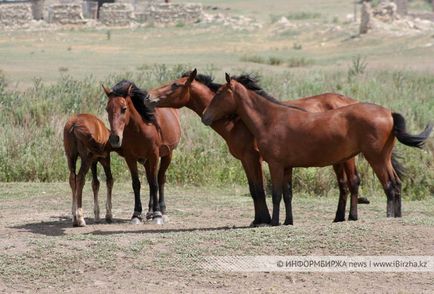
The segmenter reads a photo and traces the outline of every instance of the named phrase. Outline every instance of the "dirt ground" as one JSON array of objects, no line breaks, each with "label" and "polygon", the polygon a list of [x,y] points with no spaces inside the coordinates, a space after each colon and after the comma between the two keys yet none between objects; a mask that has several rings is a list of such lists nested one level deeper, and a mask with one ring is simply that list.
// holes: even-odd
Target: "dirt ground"
[{"label": "dirt ground", "polygon": [[[158,291],[182,293],[201,292],[249,293],[255,291],[267,293],[279,293],[284,291],[346,293],[350,291],[397,293],[431,293],[434,289],[434,273],[230,273],[205,270],[200,266],[206,256],[221,255],[387,255],[434,255],[434,199],[417,202],[404,201],[402,219],[386,219],[385,214],[385,197],[381,195],[371,195],[371,205],[359,206],[359,222],[332,223],[337,202],[336,197],[315,198],[296,195],[294,201],[295,226],[248,228],[253,212],[251,200],[243,187],[217,188],[169,187],[167,199],[169,222],[161,226],[150,224],[130,225],[129,220],[133,206],[133,195],[129,183],[115,183],[113,207],[115,220],[114,224],[94,223],[89,185],[86,186],[84,208],[88,226],[84,228],[71,227],[69,186],[65,183],[50,184],[32,183],[0,183],[0,293],[52,293],[67,292],[98,293],[136,291]],[[104,208],[105,190],[101,189],[100,203]]]}]

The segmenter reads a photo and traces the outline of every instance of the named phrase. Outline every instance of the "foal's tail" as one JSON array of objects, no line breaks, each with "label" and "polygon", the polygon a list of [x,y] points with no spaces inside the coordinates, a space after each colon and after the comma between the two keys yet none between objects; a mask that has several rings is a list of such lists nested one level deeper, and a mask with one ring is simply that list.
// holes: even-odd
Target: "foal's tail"
[{"label": "foal's tail", "polygon": [[426,126],[424,130],[420,134],[416,135],[412,135],[406,132],[406,123],[404,118],[401,114],[397,113],[392,113],[393,120],[394,124],[394,133],[398,141],[408,146],[413,147],[422,148],[426,142],[433,128],[433,126],[431,123]]}]

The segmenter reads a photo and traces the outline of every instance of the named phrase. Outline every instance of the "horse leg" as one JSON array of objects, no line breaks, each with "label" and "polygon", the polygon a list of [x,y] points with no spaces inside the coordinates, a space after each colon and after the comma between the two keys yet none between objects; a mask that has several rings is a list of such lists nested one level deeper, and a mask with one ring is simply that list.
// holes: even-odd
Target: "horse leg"
[{"label": "horse leg", "polygon": [[100,186],[100,183],[98,179],[97,172],[97,165],[98,161],[94,161],[91,165],[92,179],[92,187],[94,198],[94,219],[95,223],[101,222],[100,221],[100,213],[98,195],[99,190]]},{"label": "horse leg", "polygon": [[271,223],[272,226],[276,226],[280,224],[279,222],[280,204],[282,197],[284,177],[284,169],[279,166],[280,165],[269,164],[271,178],[272,184],[272,193],[273,211]]},{"label": "horse leg", "polygon": [[72,209],[71,207],[72,212],[72,216],[73,226],[78,226],[77,216],[76,215],[77,207],[76,188],[76,178],[77,176],[74,171],[70,170],[69,182],[72,192]]},{"label": "horse leg", "polygon": [[83,188],[85,184],[85,177],[91,165],[91,163],[89,159],[83,159],[83,156],[82,159],[81,166],[76,179],[76,211],[75,213],[76,217],[74,220],[74,225],[77,226],[82,227],[86,226],[82,206],[82,196]]},{"label": "horse leg", "polygon": [[347,178],[348,185],[350,192],[351,196],[350,209],[348,220],[357,220],[358,218],[358,214],[357,205],[359,201],[359,197],[358,192],[359,191],[360,179],[356,169],[355,160],[354,156],[352,159],[348,160],[344,163],[344,167]]},{"label": "horse leg", "polygon": [[347,186],[347,182],[346,177],[344,171],[344,166],[341,164],[336,164],[332,166],[334,170],[338,181],[339,192],[340,192],[339,198],[338,205],[334,222],[340,222],[345,221],[345,214],[347,198],[348,193]]},{"label": "horse leg", "polygon": [[366,153],[365,157],[373,169],[377,177],[380,181],[383,187],[385,193],[387,197],[387,217],[395,217],[395,210],[394,206],[395,200],[395,183],[391,176],[393,172],[392,166],[390,160],[388,162],[384,160],[374,160],[366,156]]},{"label": "horse leg", "polygon": [[[153,217],[153,198],[150,191],[148,206],[148,211],[146,214],[146,218],[147,220],[151,220]],[[148,181],[148,186],[149,184],[149,178],[153,176],[150,174],[152,174],[150,165],[149,161],[146,161],[144,164],[145,169],[146,173],[146,177]],[[149,189],[151,192],[151,188],[149,185]]]},{"label": "horse leg", "polygon": [[152,198],[153,220],[154,224],[163,224],[162,214],[160,209],[158,197],[158,165],[159,157],[155,154],[154,158],[149,158],[147,167],[148,166],[147,170],[146,170],[150,193],[150,198]]},{"label": "horse leg", "polygon": [[394,209],[395,217],[402,217],[401,206],[401,183],[399,179],[398,179],[394,181],[394,190],[395,196]]},{"label": "horse leg", "polygon": [[283,187],[283,197],[285,204],[286,216],[285,220],[284,225],[293,225],[292,204],[292,168],[285,170],[285,181]]},{"label": "horse leg", "polygon": [[271,219],[266,202],[266,198],[264,189],[262,167],[260,159],[258,154],[252,154],[248,153],[246,157],[242,159],[242,165],[245,171],[248,182],[250,193],[253,200],[254,206],[255,216],[251,226],[258,226],[266,224],[270,224]]},{"label": "horse leg", "polygon": [[159,197],[159,203],[162,214],[165,215],[166,213],[166,207],[164,193],[164,188],[166,180],[166,172],[171,162],[172,158],[172,152],[170,152],[168,156],[162,157],[160,161],[160,165],[158,173],[158,177]]},{"label": "horse leg", "polygon": [[110,160],[110,156],[107,156],[109,157],[100,160],[100,161],[103,166],[106,177],[107,194],[106,205],[106,213],[105,218],[107,223],[112,223],[113,219],[112,212],[112,199],[113,179],[111,171]]},{"label": "horse leg", "polygon": [[140,197],[140,193],[141,185],[138,174],[137,161],[133,158],[127,158],[126,161],[129,168],[132,180],[132,185],[134,192],[134,203],[135,201],[134,207],[134,211],[133,215],[131,219],[131,224],[140,224],[142,220],[142,206]]}]

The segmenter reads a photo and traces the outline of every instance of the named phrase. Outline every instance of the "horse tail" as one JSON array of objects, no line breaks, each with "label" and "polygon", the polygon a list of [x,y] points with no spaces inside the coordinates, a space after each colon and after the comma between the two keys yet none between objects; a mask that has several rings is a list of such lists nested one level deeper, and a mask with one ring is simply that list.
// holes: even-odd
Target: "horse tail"
[{"label": "horse tail", "polygon": [[412,135],[406,132],[406,122],[404,118],[401,114],[397,113],[392,113],[393,121],[394,125],[393,126],[394,134],[398,140],[401,143],[411,147],[422,148],[426,142],[433,128],[433,126],[430,122],[421,133],[417,135]]},{"label": "horse tail", "polygon": [[77,139],[75,133],[74,135],[75,123],[69,123],[69,122],[65,125],[64,132],[64,146],[66,157],[67,157],[68,165],[69,170],[75,174],[76,174],[76,163],[78,156],[77,143]]}]

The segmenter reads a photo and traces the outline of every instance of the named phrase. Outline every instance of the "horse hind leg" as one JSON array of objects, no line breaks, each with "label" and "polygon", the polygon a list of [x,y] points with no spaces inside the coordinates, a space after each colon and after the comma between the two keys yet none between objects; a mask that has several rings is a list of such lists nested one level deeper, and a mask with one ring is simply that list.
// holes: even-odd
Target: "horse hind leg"
[{"label": "horse hind leg", "polygon": [[76,207],[75,211],[76,219],[76,223],[73,224],[76,226],[82,227],[86,226],[86,221],[85,223],[84,216],[82,206],[82,196],[83,188],[85,184],[85,177],[90,167],[90,162],[82,157],[82,160],[80,169],[78,174],[76,178]]},{"label": "horse hind leg", "polygon": [[391,162],[386,160],[374,160],[369,158],[365,156],[381,183],[384,191],[387,197],[387,208],[386,213],[387,217],[395,217],[395,208],[396,188],[396,184],[393,175],[393,170]]},{"label": "horse hind leg", "polygon": [[292,195],[293,197],[292,190],[292,167],[291,169],[285,170],[285,181],[283,187],[283,197],[285,205],[286,215],[284,225],[293,225],[292,203]]},{"label": "horse hind leg", "polygon": [[333,165],[333,168],[337,178],[338,181],[339,193],[340,191],[338,205],[334,222],[340,222],[345,221],[345,214],[347,198],[348,195],[347,182],[346,176],[344,172],[344,168],[342,164],[335,164],[337,165]]}]

